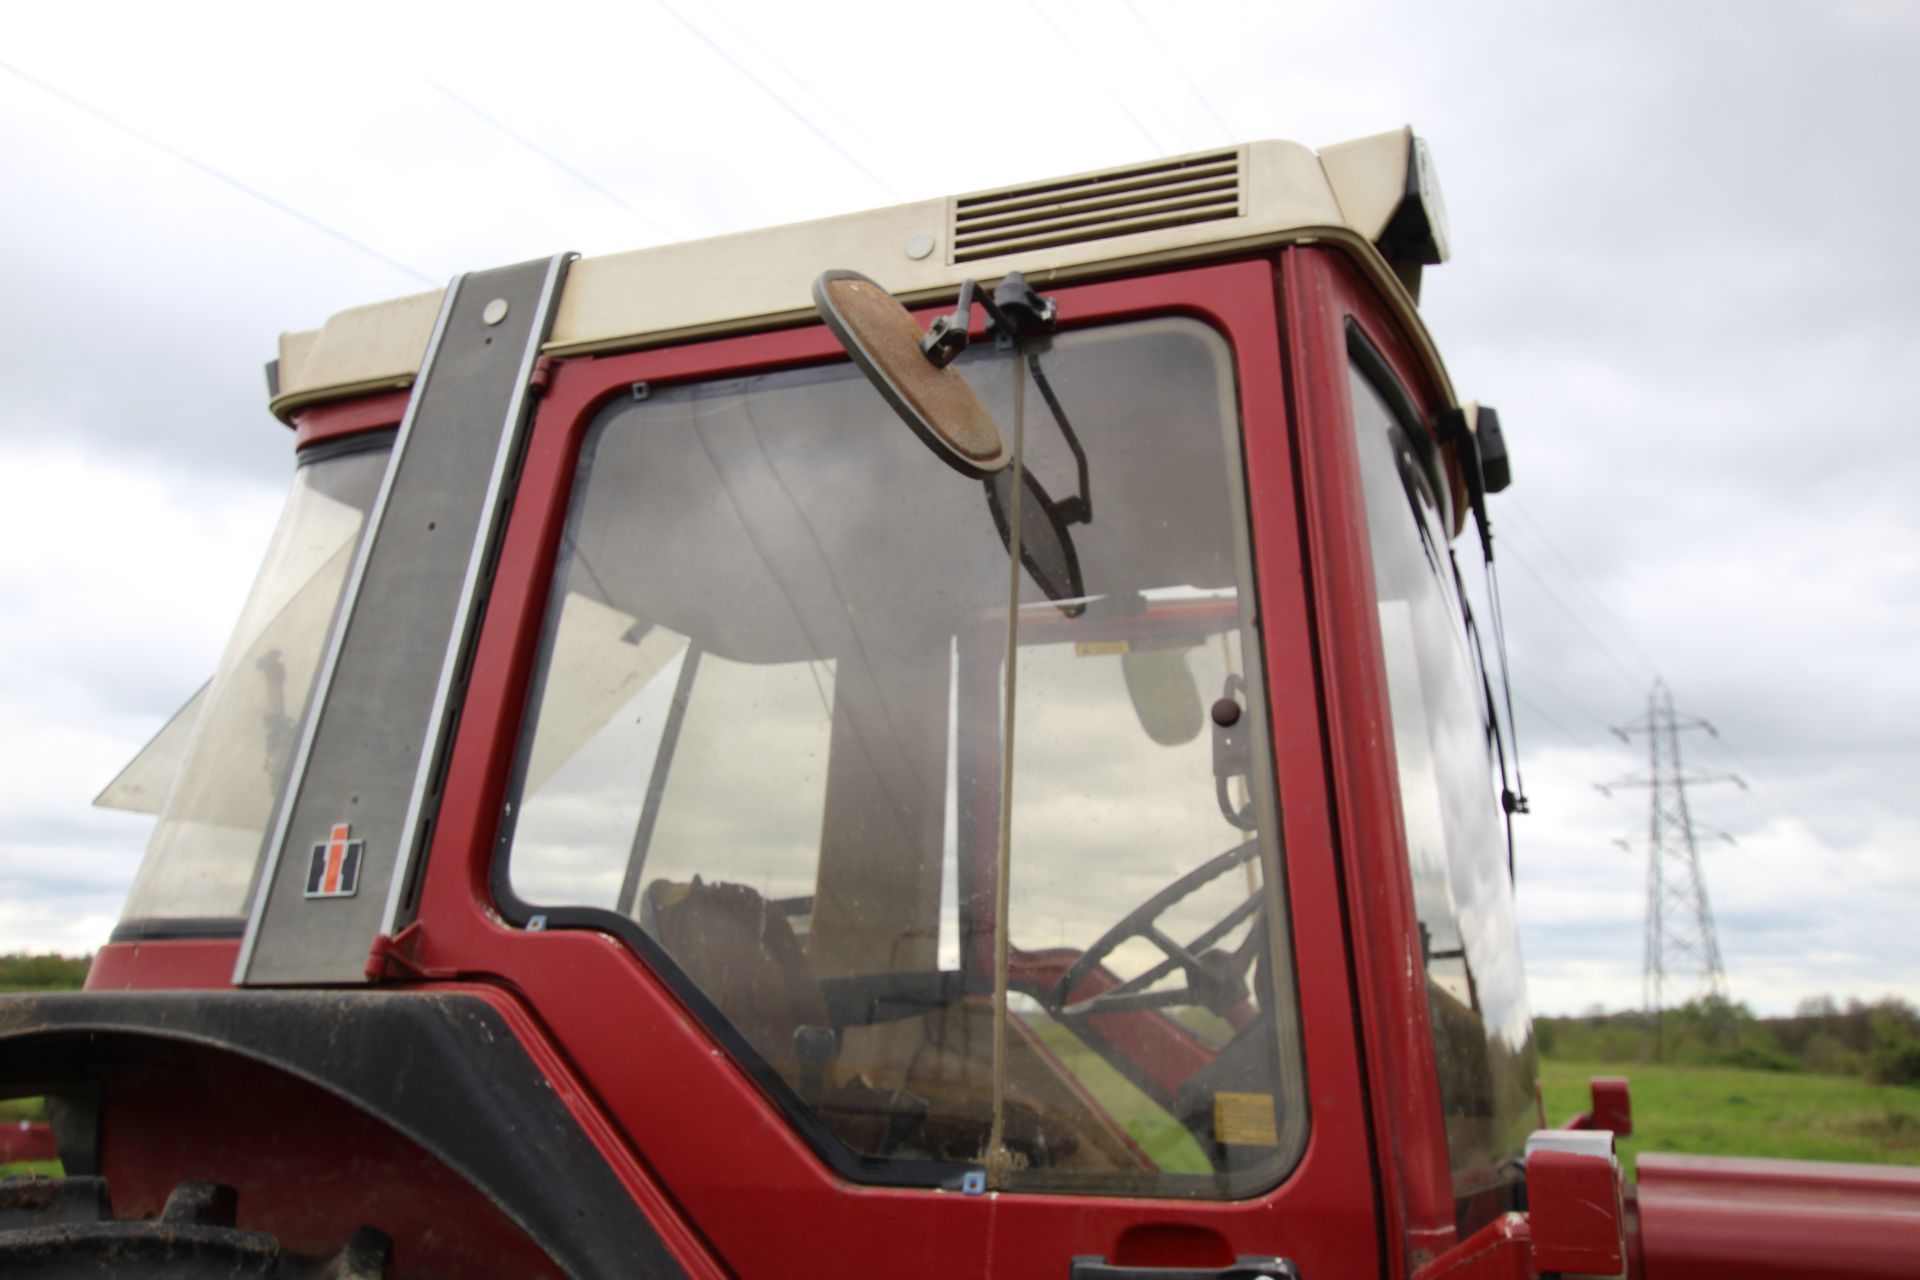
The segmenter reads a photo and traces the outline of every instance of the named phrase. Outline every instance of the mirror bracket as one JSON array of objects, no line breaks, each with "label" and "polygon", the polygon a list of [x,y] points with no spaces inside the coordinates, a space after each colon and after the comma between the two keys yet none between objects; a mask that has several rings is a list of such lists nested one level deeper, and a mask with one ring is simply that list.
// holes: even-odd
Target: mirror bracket
[{"label": "mirror bracket", "polygon": [[1018,271],[1011,271],[994,290],[993,301],[1007,318],[1008,325],[1015,339],[1037,333],[1052,332],[1057,324],[1057,307],[1054,299],[1040,295]]},{"label": "mirror bracket", "polygon": [[970,343],[969,327],[973,308],[976,303],[985,310],[990,320],[986,330],[998,339],[1016,341],[1030,334],[1052,331],[1058,321],[1055,300],[1041,296],[1018,271],[1010,272],[989,296],[974,278],[963,281],[954,313],[934,319],[920,345],[928,361],[941,369],[949,365]]}]

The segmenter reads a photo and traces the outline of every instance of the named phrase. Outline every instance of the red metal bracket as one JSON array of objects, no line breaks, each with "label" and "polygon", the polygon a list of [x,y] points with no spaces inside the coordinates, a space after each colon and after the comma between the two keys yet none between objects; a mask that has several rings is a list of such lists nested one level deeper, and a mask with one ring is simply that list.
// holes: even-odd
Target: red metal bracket
[{"label": "red metal bracket", "polygon": [[1413,1280],[1535,1280],[1531,1227],[1526,1215],[1509,1212],[1413,1272]]},{"label": "red metal bracket", "polygon": [[391,937],[383,933],[374,938],[367,957],[364,974],[371,983],[389,979],[414,980],[454,978],[459,975],[457,970],[424,962],[419,957],[419,948],[424,936],[421,924],[416,921]]},{"label": "red metal bracket", "polygon": [[1610,1130],[1618,1138],[1629,1137],[1633,1131],[1628,1079],[1621,1077],[1593,1077],[1590,1081],[1590,1109],[1569,1119],[1562,1128],[1576,1130]]},{"label": "red metal bracket", "polygon": [[541,355],[536,358],[528,383],[530,394],[536,398],[543,396],[550,385],[553,363],[552,356]]},{"label": "red metal bracket", "polygon": [[44,1122],[22,1120],[14,1124],[0,1125],[0,1165],[21,1161],[50,1161],[59,1159],[51,1126]]},{"label": "red metal bracket", "polygon": [[1626,1247],[1619,1172],[1613,1160],[1570,1152],[1537,1150],[1527,1158],[1527,1189],[1535,1268],[1542,1273],[1571,1273],[1580,1275],[1619,1276],[1626,1273]]}]

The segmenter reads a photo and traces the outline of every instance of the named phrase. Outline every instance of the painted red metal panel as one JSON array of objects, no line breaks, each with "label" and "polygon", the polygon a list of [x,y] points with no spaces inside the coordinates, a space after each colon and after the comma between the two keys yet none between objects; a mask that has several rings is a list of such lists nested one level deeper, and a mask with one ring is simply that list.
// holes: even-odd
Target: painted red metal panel
[{"label": "painted red metal panel", "polygon": [[1281,298],[1286,310],[1293,418],[1314,426],[1297,434],[1321,670],[1326,691],[1331,783],[1341,836],[1341,862],[1362,996],[1360,1007],[1375,1125],[1390,1137],[1390,1156],[1380,1171],[1391,1215],[1404,1226],[1406,1251],[1415,1269],[1454,1244],[1454,1206],[1422,958],[1404,838],[1366,513],[1352,424],[1345,322],[1356,317],[1410,393],[1431,413],[1438,396],[1378,299],[1335,251],[1296,247],[1281,254]]},{"label": "painted red metal panel", "polygon": [[50,1125],[43,1122],[21,1120],[13,1123],[0,1124],[0,1164],[25,1161],[47,1161],[59,1159]]},{"label": "painted red metal panel", "polygon": [[169,939],[131,942],[110,943],[95,953],[84,984],[86,990],[178,990],[230,988],[239,939]]},{"label": "painted red metal panel", "polygon": [[1590,1082],[1591,1100],[1590,1110],[1571,1117],[1562,1128],[1608,1130],[1620,1138],[1632,1135],[1631,1105],[1628,1080],[1623,1077],[1593,1077]]},{"label": "painted red metal panel", "polygon": [[403,418],[411,394],[408,390],[372,395],[314,406],[295,413],[293,419],[296,449],[369,430],[396,426]]},{"label": "painted red metal panel", "polygon": [[1920,1169],[1801,1161],[1646,1154],[1638,1157],[1637,1211],[1645,1280],[1804,1280],[1809,1276],[1866,1279],[1920,1276]]},{"label": "painted red metal panel", "polygon": [[157,1216],[171,1190],[184,1180],[212,1178],[237,1189],[239,1228],[270,1232],[292,1251],[322,1255],[340,1248],[357,1228],[374,1219],[393,1239],[396,1274],[557,1276],[561,1273],[519,1227],[466,1181],[393,1129],[321,1088],[240,1057],[205,1048],[170,1044],[149,1049],[140,1069],[116,1077],[102,1100],[101,1172],[110,1184],[115,1214],[129,1218]]},{"label": "painted red metal panel", "polygon": [[1533,1262],[1532,1233],[1527,1217],[1507,1213],[1421,1267],[1415,1274],[1415,1280],[1533,1280],[1538,1274]]},{"label": "painted red metal panel", "polygon": [[1313,671],[1313,656],[1271,261],[1262,259],[1058,291],[1062,321],[1068,327],[1173,311],[1196,316],[1225,332],[1234,347],[1242,396],[1259,591],[1280,778],[1288,881],[1311,1098],[1311,1135],[1301,1163],[1273,1193],[1236,1204],[1012,1193],[989,1196],[851,1185],[831,1172],[653,974],[616,938],[586,931],[508,929],[492,909],[486,881],[579,444],[596,407],[639,381],[659,383],[839,359],[839,347],[821,325],[639,353],[556,362],[532,436],[479,645],[422,894],[419,928],[408,941],[411,960],[425,970],[491,975],[517,989],[580,1076],[582,1096],[600,1102],[644,1169],[738,1274],[843,1275],[850,1241],[870,1271],[938,1276],[1057,1276],[1071,1255],[1121,1256],[1143,1241],[1227,1241],[1237,1253],[1285,1253],[1309,1275],[1378,1273],[1384,1265],[1372,1172],[1374,1133],[1362,1092],[1326,785],[1328,765]]},{"label": "painted red metal panel", "polygon": [[1528,1206],[1536,1268],[1541,1271],[1610,1276],[1620,1275],[1627,1267],[1619,1170],[1613,1159],[1541,1149],[1527,1159]]}]

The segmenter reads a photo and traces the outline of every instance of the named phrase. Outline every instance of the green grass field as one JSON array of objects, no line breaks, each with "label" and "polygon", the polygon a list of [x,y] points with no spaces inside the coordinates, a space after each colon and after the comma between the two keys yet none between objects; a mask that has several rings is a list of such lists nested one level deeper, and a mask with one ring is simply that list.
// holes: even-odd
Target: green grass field
[{"label": "green grass field", "polygon": [[1543,1061],[1541,1075],[1548,1124],[1557,1125],[1589,1106],[1588,1080],[1595,1075],[1624,1075],[1629,1079],[1636,1134],[1620,1143],[1622,1158],[1630,1174],[1638,1151],[1771,1157],[1879,1163],[1920,1164],[1920,1088],[1870,1084],[1850,1077],[1690,1066]]}]

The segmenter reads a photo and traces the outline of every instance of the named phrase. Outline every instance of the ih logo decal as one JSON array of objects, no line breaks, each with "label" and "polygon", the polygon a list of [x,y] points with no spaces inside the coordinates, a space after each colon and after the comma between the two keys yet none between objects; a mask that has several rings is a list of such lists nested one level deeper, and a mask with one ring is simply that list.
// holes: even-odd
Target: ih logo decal
[{"label": "ih logo decal", "polygon": [[313,845],[304,896],[308,898],[340,898],[354,896],[358,886],[364,841],[349,839],[350,825],[338,823],[332,827],[328,840]]}]

